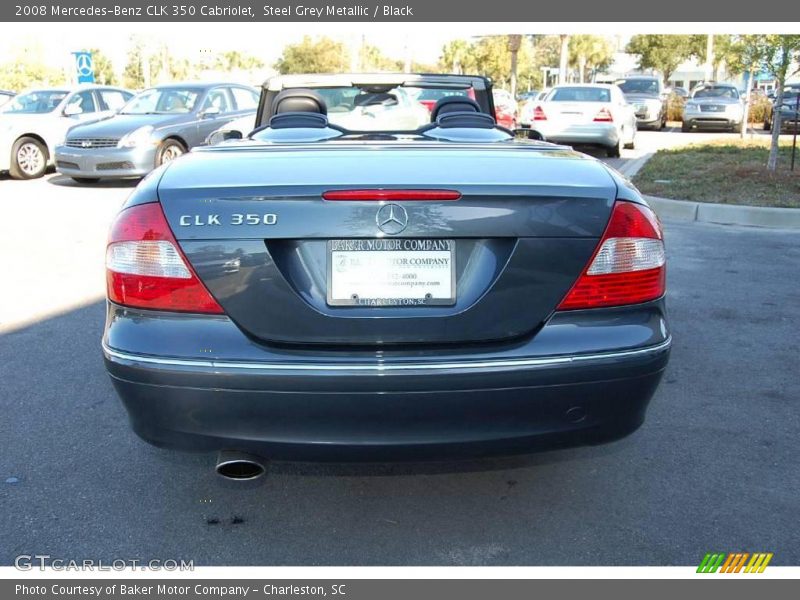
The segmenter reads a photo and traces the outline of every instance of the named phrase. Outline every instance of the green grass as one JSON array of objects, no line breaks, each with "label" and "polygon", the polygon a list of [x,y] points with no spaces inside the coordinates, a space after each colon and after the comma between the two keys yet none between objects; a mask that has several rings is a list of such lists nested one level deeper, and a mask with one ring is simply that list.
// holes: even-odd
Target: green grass
[{"label": "green grass", "polygon": [[766,166],[769,150],[769,138],[764,139],[734,140],[720,140],[659,151],[649,160],[634,178],[634,182],[642,193],[661,197],[706,202],[741,205],[800,208],[800,143],[799,139],[794,173],[789,170],[791,157],[791,136],[781,140],[777,172],[768,172]]}]

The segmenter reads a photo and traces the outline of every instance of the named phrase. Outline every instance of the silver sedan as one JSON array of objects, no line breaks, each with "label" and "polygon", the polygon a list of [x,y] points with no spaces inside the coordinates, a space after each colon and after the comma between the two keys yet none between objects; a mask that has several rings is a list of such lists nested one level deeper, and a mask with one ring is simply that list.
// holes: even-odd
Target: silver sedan
[{"label": "silver sedan", "polygon": [[555,86],[545,98],[534,106],[531,118],[531,128],[537,131],[548,141],[573,145],[592,145],[604,147],[609,157],[620,157],[621,147],[634,148],[637,127],[634,108],[628,103],[617,85],[591,84],[566,84]]}]

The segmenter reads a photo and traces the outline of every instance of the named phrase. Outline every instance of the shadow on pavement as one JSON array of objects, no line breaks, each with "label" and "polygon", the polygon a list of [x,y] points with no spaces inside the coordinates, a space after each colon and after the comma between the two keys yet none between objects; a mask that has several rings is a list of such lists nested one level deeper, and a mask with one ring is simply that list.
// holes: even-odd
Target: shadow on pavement
[{"label": "shadow on pavement", "polygon": [[83,187],[100,188],[134,188],[141,180],[141,178],[115,179],[102,179],[96,182],[79,182],[68,176],[56,173],[47,179],[47,183],[58,186],[79,188]]}]

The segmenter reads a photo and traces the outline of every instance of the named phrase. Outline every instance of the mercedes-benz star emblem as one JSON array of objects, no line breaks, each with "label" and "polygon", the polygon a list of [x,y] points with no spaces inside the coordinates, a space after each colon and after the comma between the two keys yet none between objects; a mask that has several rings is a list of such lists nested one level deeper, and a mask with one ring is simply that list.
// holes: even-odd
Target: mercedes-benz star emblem
[{"label": "mercedes-benz star emblem", "polygon": [[400,233],[406,228],[408,221],[408,216],[406,211],[403,207],[396,204],[386,204],[379,209],[376,215],[376,222],[380,230],[389,235],[395,235]]}]

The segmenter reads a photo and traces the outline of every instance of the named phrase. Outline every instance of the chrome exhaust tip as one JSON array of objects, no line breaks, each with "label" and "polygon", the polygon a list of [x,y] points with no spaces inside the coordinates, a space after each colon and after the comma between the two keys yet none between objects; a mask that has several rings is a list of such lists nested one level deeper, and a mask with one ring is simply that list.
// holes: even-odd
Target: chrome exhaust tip
[{"label": "chrome exhaust tip", "polygon": [[266,461],[260,457],[254,455],[233,451],[221,451],[218,456],[215,470],[217,474],[227,480],[234,481],[253,481],[262,477],[266,472]]}]

